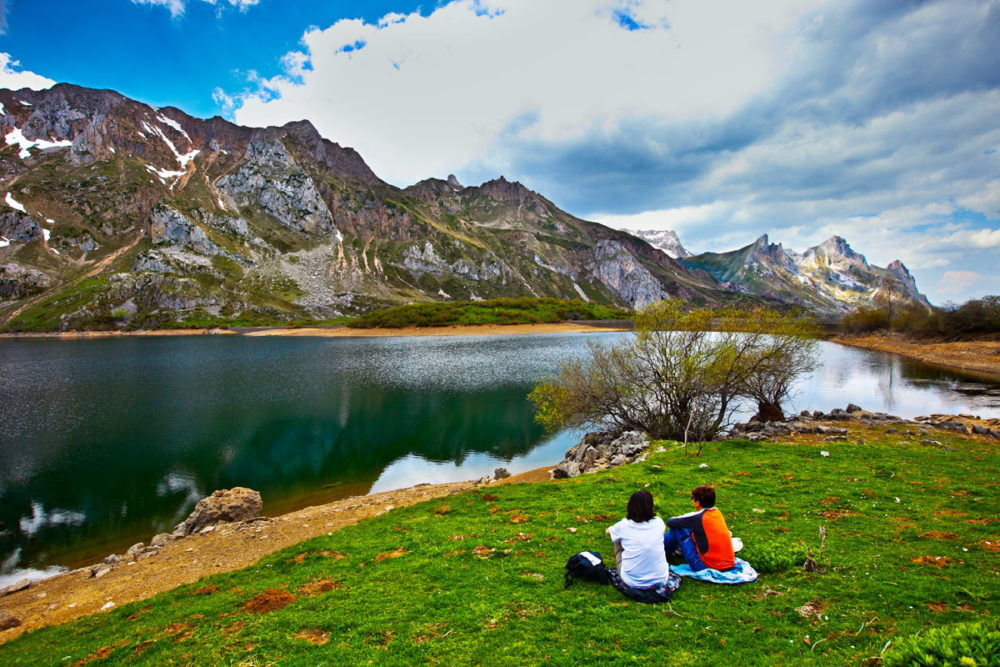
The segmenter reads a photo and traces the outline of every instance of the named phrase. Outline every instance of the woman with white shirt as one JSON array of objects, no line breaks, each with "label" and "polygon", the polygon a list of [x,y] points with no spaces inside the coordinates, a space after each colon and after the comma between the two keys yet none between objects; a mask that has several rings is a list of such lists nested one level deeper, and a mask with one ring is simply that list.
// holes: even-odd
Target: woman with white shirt
[{"label": "woman with white shirt", "polygon": [[628,502],[626,518],[611,526],[606,531],[613,541],[617,568],[622,582],[631,588],[642,589],[654,588],[667,582],[669,575],[669,569],[663,545],[663,539],[666,527],[662,519],[654,514],[654,505],[652,495],[646,490],[642,489],[632,494]]}]

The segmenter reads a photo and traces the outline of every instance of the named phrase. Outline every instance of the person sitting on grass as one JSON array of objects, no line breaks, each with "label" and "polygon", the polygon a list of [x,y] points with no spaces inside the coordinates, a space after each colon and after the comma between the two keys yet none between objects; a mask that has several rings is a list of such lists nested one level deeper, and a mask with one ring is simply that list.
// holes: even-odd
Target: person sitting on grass
[{"label": "person sitting on grass", "polygon": [[735,557],[731,535],[722,513],[715,507],[716,497],[715,490],[708,486],[698,486],[692,490],[691,497],[695,507],[694,512],[668,519],[667,524],[669,528],[663,539],[664,552],[668,556],[672,555],[679,549],[691,570],[696,572],[708,568],[719,570],[728,570],[735,566]]},{"label": "person sitting on grass", "polygon": [[606,531],[614,543],[614,550],[618,573],[622,582],[631,588],[642,589],[655,588],[669,579],[669,568],[663,546],[665,527],[663,520],[654,514],[654,504],[652,495],[645,489],[634,492],[627,503],[627,517],[609,527]]}]

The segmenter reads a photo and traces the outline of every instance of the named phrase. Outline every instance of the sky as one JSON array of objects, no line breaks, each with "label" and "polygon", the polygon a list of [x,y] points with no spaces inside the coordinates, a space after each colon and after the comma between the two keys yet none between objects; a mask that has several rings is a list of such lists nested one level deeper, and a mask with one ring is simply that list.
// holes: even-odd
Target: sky
[{"label": "sky", "polygon": [[196,117],[221,116],[243,125],[267,126],[306,118],[329,140],[355,148],[382,179],[399,186],[454,173],[466,185],[501,176],[521,182],[576,216],[621,228],[674,229],[691,252],[733,250],[763,235],[797,252],[838,234],[878,266],[902,259],[933,303],[958,302],[1000,292],[1000,0],[758,0],[377,0],[369,2],[325,0],[0,0],[0,88],[43,87],[59,81],[112,90],[155,106],[175,106]]}]

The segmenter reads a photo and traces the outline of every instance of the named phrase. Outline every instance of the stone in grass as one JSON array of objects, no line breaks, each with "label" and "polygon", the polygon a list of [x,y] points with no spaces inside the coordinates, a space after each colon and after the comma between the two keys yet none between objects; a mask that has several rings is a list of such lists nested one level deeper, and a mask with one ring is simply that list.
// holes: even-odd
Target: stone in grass
[{"label": "stone in grass", "polygon": [[494,478],[498,480],[510,477],[511,475],[506,468],[501,467],[495,469],[494,474]]},{"label": "stone in grass", "polygon": [[0,609],[0,631],[10,629],[21,625],[22,621],[8,610],[6,609]]},{"label": "stone in grass", "polygon": [[237,487],[227,490],[217,490],[207,497],[199,501],[194,510],[187,519],[175,528],[174,535],[186,536],[201,531],[207,527],[222,523],[246,521],[258,518],[262,507],[262,501],[259,492],[243,487]]}]

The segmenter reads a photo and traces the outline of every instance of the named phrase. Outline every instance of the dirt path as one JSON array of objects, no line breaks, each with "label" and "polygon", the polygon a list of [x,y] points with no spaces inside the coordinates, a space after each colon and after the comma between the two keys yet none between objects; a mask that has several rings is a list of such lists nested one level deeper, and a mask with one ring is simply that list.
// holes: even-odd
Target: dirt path
[{"label": "dirt path", "polygon": [[947,342],[921,341],[891,334],[881,335],[838,336],[829,340],[833,342],[859,348],[889,352],[897,354],[930,364],[982,374],[990,377],[995,380],[1000,378],[1000,340],[958,341]]},{"label": "dirt path", "polygon": [[[84,273],[76,279],[77,281],[86,279],[93,276],[106,267],[118,257],[125,252],[132,249],[138,244],[142,237],[140,232],[133,241],[113,252],[100,260]],[[6,325],[27,308],[49,297],[50,293],[47,291],[33,297],[28,298],[17,308],[5,318],[2,324]],[[78,264],[79,262],[71,260]]]},{"label": "dirt path", "polygon": [[[223,524],[210,532],[168,542],[155,554],[134,562],[123,562],[98,578],[91,578],[91,567],[81,568],[34,583],[30,588],[0,598],[0,609],[8,610],[22,622],[20,626],[0,632],[0,643],[9,641],[26,631],[63,623],[113,607],[143,599],[212,574],[244,568],[270,553],[305,540],[349,526],[392,509],[460,492],[478,485],[475,481],[432,485],[428,484],[366,496],[357,496],[322,505],[310,507],[271,519],[237,524]],[[550,466],[513,476],[490,485],[548,481]]]}]

